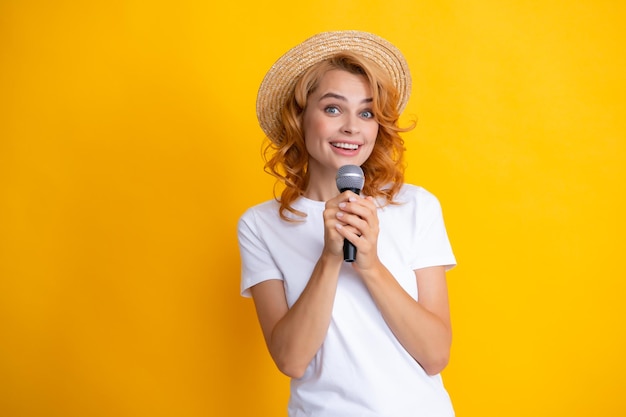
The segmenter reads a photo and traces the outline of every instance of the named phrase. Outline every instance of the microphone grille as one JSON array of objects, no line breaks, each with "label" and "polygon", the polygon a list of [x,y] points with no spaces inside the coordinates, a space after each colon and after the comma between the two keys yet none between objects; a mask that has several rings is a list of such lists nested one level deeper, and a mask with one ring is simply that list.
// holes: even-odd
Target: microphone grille
[{"label": "microphone grille", "polygon": [[345,165],[340,167],[337,173],[336,177],[336,181],[337,187],[340,191],[348,189],[355,189],[362,190],[365,180],[363,170],[359,166],[355,165]]}]

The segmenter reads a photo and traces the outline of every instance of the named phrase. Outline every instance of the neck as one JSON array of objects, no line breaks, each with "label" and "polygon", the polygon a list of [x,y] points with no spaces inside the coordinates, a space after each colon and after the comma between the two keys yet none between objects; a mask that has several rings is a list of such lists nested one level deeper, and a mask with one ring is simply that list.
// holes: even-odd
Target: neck
[{"label": "neck", "polygon": [[325,202],[338,195],[339,193],[336,187],[332,187],[335,189],[331,191],[330,190],[312,189],[310,188],[305,191],[304,196],[305,197],[311,200],[317,201],[321,201]]},{"label": "neck", "polygon": [[335,174],[327,174],[323,176],[318,175],[314,175],[311,173],[308,186],[304,194],[305,197],[316,201],[327,201],[339,194],[336,184]]}]

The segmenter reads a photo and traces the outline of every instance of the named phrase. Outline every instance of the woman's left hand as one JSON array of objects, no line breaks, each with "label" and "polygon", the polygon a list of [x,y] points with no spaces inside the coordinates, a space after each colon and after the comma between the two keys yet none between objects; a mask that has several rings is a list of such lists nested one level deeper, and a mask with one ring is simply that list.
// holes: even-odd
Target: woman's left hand
[{"label": "woman's left hand", "polygon": [[362,270],[370,268],[379,262],[377,251],[377,246],[379,231],[379,224],[376,204],[374,198],[370,197],[362,197],[349,191],[345,191],[346,200],[340,203],[336,218],[340,221],[337,226],[338,233],[351,242],[357,249],[357,254],[354,266],[358,270]]},{"label": "woman's left hand", "polygon": [[415,271],[419,296],[419,301],[412,298],[403,288],[378,258],[377,249],[379,226],[376,203],[372,197],[363,198],[347,191],[345,196],[346,200],[339,204],[339,210],[336,215],[339,221],[336,226],[338,233],[355,245],[357,249],[356,261],[352,265],[361,277],[373,299],[393,333],[408,352],[424,369],[428,375],[435,375],[445,368],[449,359],[451,339],[451,331],[444,265],[422,268]]}]

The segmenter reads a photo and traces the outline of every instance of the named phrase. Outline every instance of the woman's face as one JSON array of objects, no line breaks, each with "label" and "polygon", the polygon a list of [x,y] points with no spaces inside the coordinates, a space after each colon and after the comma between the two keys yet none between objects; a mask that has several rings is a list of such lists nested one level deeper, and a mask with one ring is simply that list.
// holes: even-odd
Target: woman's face
[{"label": "woman's face", "polygon": [[309,172],[313,175],[323,175],[323,171],[328,171],[334,175],[341,166],[350,164],[361,166],[370,155],[375,144],[379,126],[373,113],[371,88],[365,76],[353,74],[343,70],[331,70],[324,75],[317,88],[308,98],[306,108],[303,114],[303,128],[305,143],[309,156]]}]

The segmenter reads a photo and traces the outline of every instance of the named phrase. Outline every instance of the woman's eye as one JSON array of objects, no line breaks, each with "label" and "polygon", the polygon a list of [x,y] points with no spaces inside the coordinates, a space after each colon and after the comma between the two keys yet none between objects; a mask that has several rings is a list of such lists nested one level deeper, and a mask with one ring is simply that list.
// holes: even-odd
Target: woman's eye
[{"label": "woman's eye", "polygon": [[329,106],[325,108],[325,112],[331,114],[337,114],[339,113],[339,109],[337,107],[331,106]]},{"label": "woman's eye", "polygon": [[368,111],[364,111],[361,113],[361,117],[368,119],[370,119],[374,117],[374,115],[372,111],[366,110]]}]

